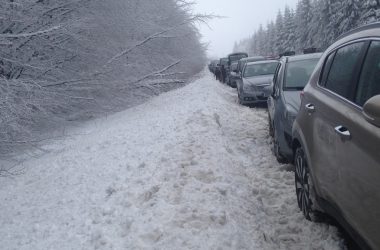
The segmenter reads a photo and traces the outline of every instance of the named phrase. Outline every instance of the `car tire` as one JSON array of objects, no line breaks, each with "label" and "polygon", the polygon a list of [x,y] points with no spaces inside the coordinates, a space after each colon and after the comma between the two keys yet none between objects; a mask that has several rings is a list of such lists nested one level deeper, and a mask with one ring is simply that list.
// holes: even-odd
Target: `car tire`
[{"label": "car tire", "polygon": [[280,148],[279,143],[277,139],[277,133],[273,126],[272,125],[273,135],[273,153],[276,158],[277,161],[282,164],[288,163],[287,159],[280,153]]},{"label": "car tire", "polygon": [[271,121],[271,119],[268,111],[268,120],[269,130],[269,134],[273,139],[274,136],[273,125]]},{"label": "car tire", "polygon": [[315,208],[319,207],[317,203],[316,194],[312,180],[310,174],[306,157],[304,151],[302,147],[298,147],[296,150],[294,159],[295,171],[295,184],[297,199],[298,206],[306,219],[311,221],[318,222],[323,220],[324,214],[320,211]]}]

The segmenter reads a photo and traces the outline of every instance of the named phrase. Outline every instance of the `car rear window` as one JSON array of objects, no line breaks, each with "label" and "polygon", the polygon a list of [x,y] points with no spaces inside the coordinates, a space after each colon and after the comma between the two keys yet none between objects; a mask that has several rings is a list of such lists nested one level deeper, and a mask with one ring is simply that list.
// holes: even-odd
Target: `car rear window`
[{"label": "car rear window", "polygon": [[314,58],[312,59],[289,62],[287,65],[285,76],[284,86],[284,90],[302,90],[305,86],[309,80],[310,77],[315,68],[315,67],[319,60],[318,58]]},{"label": "car rear window", "polygon": [[263,75],[270,75],[274,74],[278,64],[278,62],[273,62],[271,63],[267,63],[257,64],[247,65],[245,68],[244,73],[244,77],[251,77]]}]

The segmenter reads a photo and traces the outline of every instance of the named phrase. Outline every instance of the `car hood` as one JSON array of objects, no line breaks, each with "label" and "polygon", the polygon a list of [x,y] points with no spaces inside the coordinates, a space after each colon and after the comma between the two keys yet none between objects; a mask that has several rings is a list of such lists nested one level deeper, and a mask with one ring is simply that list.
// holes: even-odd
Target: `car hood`
[{"label": "car hood", "polygon": [[301,102],[301,100],[300,95],[301,91],[283,91],[284,100],[286,104],[294,109],[294,111],[298,112],[300,108]]},{"label": "car hood", "polygon": [[260,76],[245,78],[243,78],[243,83],[253,85],[270,85],[273,79],[273,75],[263,75],[265,76]]}]

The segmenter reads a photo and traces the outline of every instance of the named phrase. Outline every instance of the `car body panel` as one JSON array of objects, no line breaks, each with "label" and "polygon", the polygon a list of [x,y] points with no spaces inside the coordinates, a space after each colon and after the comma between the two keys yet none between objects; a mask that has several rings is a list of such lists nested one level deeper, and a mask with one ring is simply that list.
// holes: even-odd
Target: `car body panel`
[{"label": "car body panel", "polygon": [[295,111],[298,112],[298,111],[300,107],[301,101],[301,96],[300,98],[301,91],[283,91],[283,97],[286,105],[290,107]]},{"label": "car body panel", "polygon": [[243,78],[242,81],[242,87],[238,89],[239,95],[240,98],[242,103],[247,104],[252,104],[266,102],[268,97],[267,93],[264,90],[265,87],[269,86],[271,81],[273,77],[273,75],[266,75],[264,76],[255,77],[247,78]]}]

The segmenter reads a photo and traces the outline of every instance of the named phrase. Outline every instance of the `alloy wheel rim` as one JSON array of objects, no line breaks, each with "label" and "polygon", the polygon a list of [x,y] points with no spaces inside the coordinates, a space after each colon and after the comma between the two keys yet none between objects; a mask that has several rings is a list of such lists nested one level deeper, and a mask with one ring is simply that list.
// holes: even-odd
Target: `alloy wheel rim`
[{"label": "alloy wheel rim", "polygon": [[298,155],[296,159],[296,167],[295,171],[296,177],[296,188],[297,200],[299,207],[302,211],[306,218],[309,218],[310,204],[310,200],[309,196],[310,192],[310,187],[308,181],[308,174],[306,169],[305,162],[304,158],[300,155]]}]

